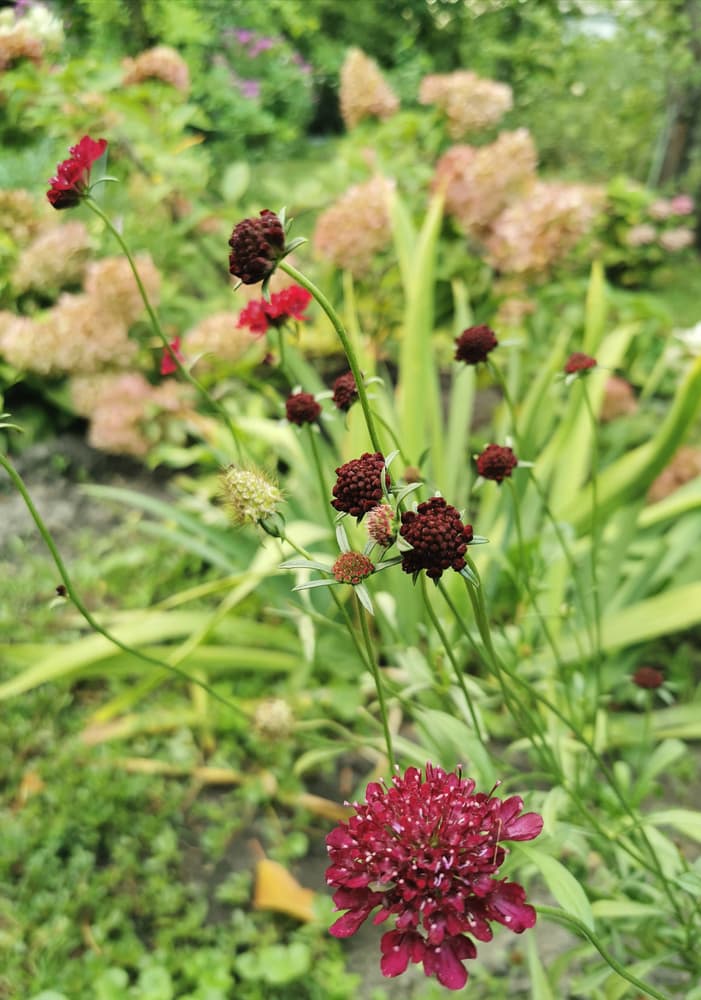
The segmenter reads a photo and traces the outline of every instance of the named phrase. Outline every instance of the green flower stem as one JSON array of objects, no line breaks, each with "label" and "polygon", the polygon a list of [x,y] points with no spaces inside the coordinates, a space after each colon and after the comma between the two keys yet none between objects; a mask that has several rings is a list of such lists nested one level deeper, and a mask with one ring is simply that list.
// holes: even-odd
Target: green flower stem
[{"label": "green flower stem", "polygon": [[284,329],[282,326],[277,328],[277,334],[279,354],[279,367],[286,375],[285,370],[286,365],[285,360],[285,344]]},{"label": "green flower stem", "polygon": [[210,696],[249,722],[248,715],[238,706],[220,694],[208,684],[171,663],[146,654],[120,640],[97,621],[78,596],[69,573],[50,533],[34,504],[22,478],[5,456],[0,453],[0,464],[5,470],[20,494],[41,536],[51,555],[67,594],[80,614],[91,628],[115,646],[145,662],[169,672],[207,692]]},{"label": "green flower stem", "polygon": [[593,410],[585,378],[581,378],[582,393],[591,424],[592,434],[591,493],[591,534],[590,559],[594,613],[594,630],[596,647],[595,664],[596,697],[594,704],[594,719],[598,709],[602,687],[602,650],[601,617],[597,556],[600,539],[600,523],[598,513],[599,440],[598,423]]},{"label": "green flower stem", "polygon": [[307,424],[308,437],[310,442],[311,451],[319,485],[321,501],[324,508],[324,512],[332,534],[335,535],[335,521],[328,495],[328,491],[321,458],[319,451],[317,439],[318,435],[314,426]]},{"label": "green flower stem", "polygon": [[223,419],[233,439],[239,462],[243,459],[240,436],[224,406],[196,379],[178,357],[176,352],[170,350],[169,341],[161,326],[159,319],[151,304],[132,255],[122,235],[96,202],[89,196],[83,199],[85,204],[100,218],[113,237],[115,238],[126,257],[131,269],[154,332],[171,355],[173,361],[182,377],[194,388]]},{"label": "green flower stem", "polygon": [[344,326],[340,318],[330,302],[317,286],[284,259],[279,265],[280,269],[284,271],[299,284],[307,289],[324,311],[331,322],[340,341],[356,383],[359,399],[363,412],[366,425],[374,450],[384,454],[377,433],[361,371],[358,362],[357,357]]},{"label": "green flower stem", "polygon": [[632,974],[606,950],[595,933],[588,928],[582,921],[564,911],[548,906],[535,905],[535,908],[539,916],[558,924],[578,934],[588,940],[599,953],[606,963],[621,977],[645,995],[656,1000],[670,1000],[669,996],[665,995]]},{"label": "green flower stem", "polygon": [[451,663],[459,686],[465,698],[476,735],[488,753],[487,745],[488,735],[482,732],[474,704],[468,689],[462,672],[453,652],[451,644],[429,599],[425,577],[422,573],[421,579],[424,602],[431,620],[440,638],[446,653]]},{"label": "green flower stem", "polygon": [[395,760],[382,679],[380,673],[367,623],[367,619],[365,610],[356,596],[357,608],[367,655],[367,661],[374,680],[377,693],[389,764],[393,772],[395,768]]}]

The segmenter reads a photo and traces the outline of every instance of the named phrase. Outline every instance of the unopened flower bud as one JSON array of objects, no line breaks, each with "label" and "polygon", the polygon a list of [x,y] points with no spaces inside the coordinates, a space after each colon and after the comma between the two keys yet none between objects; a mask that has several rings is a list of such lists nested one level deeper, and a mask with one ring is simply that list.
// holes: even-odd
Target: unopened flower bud
[{"label": "unopened flower bud", "polygon": [[513,469],[518,465],[518,460],[511,447],[504,447],[494,444],[489,444],[477,459],[477,471],[483,478],[500,483],[506,478],[511,476]]},{"label": "unopened flower bud", "polygon": [[221,475],[221,494],[229,517],[238,526],[248,523],[258,523],[274,515],[283,500],[283,495],[275,483],[259,470],[243,469],[230,465]]},{"label": "unopened flower bud", "polygon": [[396,535],[395,516],[393,509],[387,504],[380,504],[368,511],[366,523],[369,537],[383,548],[389,547],[394,541]]},{"label": "unopened flower bud", "polygon": [[498,342],[493,330],[486,324],[467,328],[455,341],[456,349],[455,360],[462,361],[468,365],[474,365],[486,361],[489,353],[497,346]]},{"label": "unopened flower bud", "polygon": [[338,582],[352,585],[356,585],[360,583],[374,572],[374,565],[370,559],[362,553],[354,552],[347,552],[341,554],[335,562],[332,568],[333,575]]},{"label": "unopened flower bud", "polygon": [[255,284],[264,280],[272,274],[279,260],[285,255],[285,234],[279,218],[274,212],[266,209],[261,211],[259,218],[249,218],[239,222],[234,228],[228,243],[231,249],[229,257],[229,269],[231,274],[237,277],[245,284]]}]

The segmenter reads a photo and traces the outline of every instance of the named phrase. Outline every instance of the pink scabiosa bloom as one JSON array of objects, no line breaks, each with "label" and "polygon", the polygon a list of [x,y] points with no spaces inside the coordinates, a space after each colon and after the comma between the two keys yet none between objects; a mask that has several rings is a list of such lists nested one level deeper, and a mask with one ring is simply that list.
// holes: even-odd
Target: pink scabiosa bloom
[{"label": "pink scabiosa bloom", "polygon": [[304,392],[300,392],[289,395],[286,401],[286,416],[288,421],[299,426],[306,424],[312,424],[317,421],[321,413],[321,407],[312,394]]},{"label": "pink scabiosa bloom", "polygon": [[332,490],[333,496],[332,505],[337,511],[349,514],[357,518],[358,522],[371,510],[379,504],[383,495],[382,477],[384,472],[385,486],[389,489],[390,481],[383,455],[378,452],[373,454],[365,453],[359,458],[344,464],[336,469],[337,481]]},{"label": "pink scabiosa bloom", "polygon": [[417,510],[404,512],[401,517],[400,536],[412,547],[402,553],[402,570],[415,576],[424,569],[430,579],[439,580],[444,571],[451,568],[458,572],[466,569],[465,555],[468,545],[474,539],[472,526],[463,524],[459,511],[440,497],[434,497],[418,505]]},{"label": "pink scabiosa bloom", "polygon": [[371,509],[367,516],[366,525],[369,537],[377,544],[386,549],[394,542],[396,535],[395,513],[388,504],[379,504]]},{"label": "pink scabiosa bloom", "polygon": [[471,366],[487,361],[488,355],[498,344],[494,331],[487,325],[480,325],[471,327],[463,331],[455,341],[456,348],[455,359]]},{"label": "pink scabiosa bloom", "polygon": [[518,464],[518,459],[511,448],[490,443],[477,458],[477,471],[483,478],[500,483],[506,478],[511,476],[513,470]]},{"label": "pink scabiosa bloom", "polygon": [[161,360],[160,369],[160,375],[165,376],[173,374],[179,369],[176,360],[183,364],[184,359],[180,351],[181,343],[180,337],[176,337],[169,345],[167,349],[164,348]]},{"label": "pink scabiosa bloom", "polygon": [[570,375],[582,374],[597,366],[597,361],[593,357],[581,352],[574,352],[569,357],[564,367],[565,374]]},{"label": "pink scabiosa bloom", "polygon": [[234,227],[230,239],[229,272],[245,284],[256,284],[271,276],[278,263],[285,254],[285,234],[283,224],[276,214],[270,210],[266,209],[260,212],[258,218],[248,218],[240,222]]},{"label": "pink scabiosa bloom", "polygon": [[276,293],[272,293],[269,300],[263,298],[249,302],[239,314],[238,327],[247,327],[253,335],[263,335],[270,327],[278,328],[284,325],[287,321],[292,320],[299,322],[308,320],[304,313],[312,298],[311,294],[305,289],[295,284]]},{"label": "pink scabiosa bloom", "polygon": [[356,586],[369,577],[375,571],[375,566],[367,556],[360,552],[349,551],[341,554],[333,564],[332,571],[335,580],[340,583]]},{"label": "pink scabiosa bloom", "polygon": [[350,371],[337,377],[333,384],[333,401],[337,408],[343,412],[347,412],[358,397],[358,392],[356,382],[352,372]]},{"label": "pink scabiosa bloom", "polygon": [[435,976],[446,989],[462,989],[469,975],[462,961],[477,956],[473,938],[484,942],[493,938],[490,922],[498,922],[518,934],[535,925],[537,912],[527,902],[522,885],[494,877],[508,853],[500,842],[532,840],[542,832],[543,820],[537,813],[522,813],[523,801],[518,795],[503,799],[475,791],[475,782],[428,763],[424,771],[410,766],[403,776],[395,775],[390,786],[374,782],[368,785],[364,803],[354,803],[355,814],[335,828],[326,838],[331,864],[326,873],[327,883],[336,890],[333,898],[337,909],[347,911],[329,928],[332,935],[345,938],[355,933],[375,908],[379,908],[373,922],[377,924],[395,915],[395,926],[381,937],[381,972],[389,978],[402,974],[410,962],[422,963],[427,976]]},{"label": "pink scabiosa bloom", "polygon": [[50,187],[46,197],[55,209],[63,209],[76,206],[88,191],[92,164],[101,157],[107,148],[107,143],[105,139],[94,140],[85,135],[76,145],[70,148],[70,158],[60,163],[57,168],[56,176],[49,181]]}]

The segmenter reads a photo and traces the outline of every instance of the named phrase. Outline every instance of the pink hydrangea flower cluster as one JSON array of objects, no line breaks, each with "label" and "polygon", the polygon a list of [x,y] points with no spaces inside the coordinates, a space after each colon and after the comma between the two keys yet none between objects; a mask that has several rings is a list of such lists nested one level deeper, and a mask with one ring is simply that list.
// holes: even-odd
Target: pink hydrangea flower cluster
[{"label": "pink hydrangea flower cluster", "polygon": [[340,101],[341,115],[347,128],[352,129],[366,117],[388,118],[399,110],[399,100],[385,80],[376,62],[356,47],[349,51],[342,67],[340,77]]},{"label": "pink hydrangea flower cluster", "polygon": [[370,270],[373,256],[389,246],[392,238],[389,209],[389,201],[395,182],[378,175],[369,181],[352,187],[319,216],[314,230],[313,245],[316,255],[340,268],[349,270],[357,277],[361,277]]},{"label": "pink hydrangea flower cluster", "polygon": [[446,115],[448,132],[452,139],[460,139],[474,132],[496,124],[513,105],[512,89],[507,85],[483,78],[470,71],[461,70],[448,74],[434,74],[424,77],[420,84],[419,99],[422,104],[434,104]]}]

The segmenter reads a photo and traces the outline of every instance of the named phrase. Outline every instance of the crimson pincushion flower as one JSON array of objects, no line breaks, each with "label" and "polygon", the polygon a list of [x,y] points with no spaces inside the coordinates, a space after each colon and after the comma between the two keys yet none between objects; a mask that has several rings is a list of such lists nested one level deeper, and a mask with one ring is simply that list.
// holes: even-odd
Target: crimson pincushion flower
[{"label": "crimson pincushion flower", "polygon": [[475,365],[487,360],[489,352],[497,346],[498,342],[493,330],[488,325],[480,325],[467,328],[455,341],[456,348],[455,360],[462,361],[468,365]]},{"label": "crimson pincushion flower", "polygon": [[403,512],[400,536],[413,547],[402,553],[402,570],[407,573],[416,574],[425,569],[429,578],[438,580],[444,571],[451,568],[459,572],[466,567],[465,555],[469,543],[473,540],[472,526],[463,524],[459,511],[440,497],[434,497],[419,504],[416,511]]},{"label": "crimson pincushion flower", "polygon": [[57,168],[56,175],[49,181],[50,185],[47,197],[53,207],[60,210],[77,205],[87,192],[89,185],[92,164],[101,157],[107,147],[106,139],[94,140],[85,135],[76,145],[70,148],[70,158],[60,163]]},{"label": "crimson pincushion flower", "polygon": [[379,504],[383,496],[382,475],[385,474],[385,486],[389,488],[390,480],[383,455],[378,452],[373,454],[365,453],[359,458],[344,464],[336,469],[337,481],[332,490],[334,498],[330,503],[337,511],[353,515],[359,522],[364,515]]},{"label": "crimson pincushion flower", "polygon": [[501,483],[505,478],[510,477],[513,470],[518,464],[518,459],[511,448],[490,443],[477,458],[477,472],[484,478]]},{"label": "crimson pincushion flower", "polygon": [[230,238],[229,271],[245,284],[255,284],[264,280],[272,274],[278,262],[285,254],[285,234],[283,224],[276,214],[270,210],[265,209],[260,212],[258,217],[244,219],[234,227]]},{"label": "crimson pincushion flower", "polygon": [[333,384],[333,401],[337,408],[342,411],[348,411],[353,403],[358,397],[358,392],[356,383],[353,372],[349,371],[336,378]]},{"label": "crimson pincushion flower", "polygon": [[637,669],[632,676],[632,681],[639,687],[645,689],[653,690],[661,686],[664,682],[665,678],[663,672],[655,667],[647,666],[642,666]]},{"label": "crimson pincushion flower", "polygon": [[311,294],[305,289],[297,285],[293,285],[277,293],[272,293],[269,300],[263,299],[251,301],[240,313],[237,327],[248,327],[252,334],[262,335],[271,327],[278,328],[290,319],[300,322],[307,319],[304,313],[312,298]]},{"label": "crimson pincushion flower", "polygon": [[379,783],[368,784],[364,803],[354,803],[355,814],[335,828],[325,839],[331,863],[326,873],[327,883],[336,890],[333,897],[337,910],[347,911],[329,928],[334,937],[350,937],[379,906],[373,921],[376,925],[395,915],[395,927],[382,935],[381,971],[390,978],[404,972],[409,962],[422,963],[426,975],[435,975],[445,988],[461,989],[469,977],[462,960],[477,957],[473,938],[488,942],[492,937],[490,922],[497,922],[518,933],[535,926],[536,912],[526,901],[522,885],[494,877],[508,853],[500,842],[532,840],[542,832],[543,818],[535,813],[522,813],[523,801],[516,795],[503,800],[491,794],[474,793],[475,782],[428,763],[424,771],[410,766],[403,776],[395,775],[390,787]]},{"label": "crimson pincushion flower", "polygon": [[586,372],[590,369],[596,367],[597,363],[596,359],[582,352],[574,352],[569,357],[564,367],[564,372],[569,375],[582,373]]},{"label": "crimson pincushion flower", "polygon": [[299,392],[289,395],[286,401],[286,414],[288,421],[301,426],[305,424],[312,424],[317,421],[321,413],[321,407],[312,394],[304,392]]},{"label": "crimson pincushion flower", "polygon": [[174,374],[179,369],[176,360],[183,364],[184,360],[181,350],[181,341],[180,337],[176,337],[169,343],[168,348],[163,349],[160,367],[160,374],[163,376]]}]

